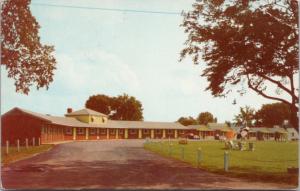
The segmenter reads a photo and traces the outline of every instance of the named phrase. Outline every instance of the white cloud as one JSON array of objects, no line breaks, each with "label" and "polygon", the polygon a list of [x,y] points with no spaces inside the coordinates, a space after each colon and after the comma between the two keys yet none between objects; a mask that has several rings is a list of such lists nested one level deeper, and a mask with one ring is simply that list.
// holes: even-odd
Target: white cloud
[{"label": "white cloud", "polygon": [[58,61],[56,73],[54,79],[54,83],[58,83],[62,87],[65,89],[77,92],[83,93],[99,91],[105,89],[107,90],[112,89],[120,89],[126,91],[133,91],[139,88],[139,81],[136,74],[128,65],[124,63],[115,55],[99,49],[94,50],[90,51],[87,50],[72,54],[72,56],[64,54],[57,54],[57,63]]}]

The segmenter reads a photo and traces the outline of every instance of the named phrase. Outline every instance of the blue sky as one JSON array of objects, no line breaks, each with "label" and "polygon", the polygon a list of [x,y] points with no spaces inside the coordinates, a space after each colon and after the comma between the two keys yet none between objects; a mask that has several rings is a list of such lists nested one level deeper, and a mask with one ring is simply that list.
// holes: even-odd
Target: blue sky
[{"label": "blue sky", "polygon": [[[54,81],[50,86],[49,90],[32,88],[29,95],[20,94],[15,92],[14,82],[6,77],[6,71],[2,67],[2,89],[1,94],[2,98],[1,111],[5,112],[16,106],[38,112],[56,115],[64,115],[67,107],[71,107],[75,110],[83,108],[86,101],[90,95],[103,94],[114,96],[125,93],[134,96],[142,102],[144,110],[144,118],[148,121],[174,121],[183,116],[196,116],[201,112],[207,111],[211,112],[217,117],[219,122],[233,119],[234,115],[238,113],[240,106],[250,105],[255,108],[259,108],[264,103],[272,102],[251,92],[242,97],[232,94],[226,98],[213,98],[209,92],[204,91],[207,85],[206,79],[200,76],[203,66],[194,66],[189,59],[179,62],[179,53],[183,46],[186,36],[181,27],[182,16],[174,14],[157,14],[93,10],[38,6],[34,3],[47,3],[51,4],[139,10],[178,12],[191,9],[192,1],[184,0],[142,0],[59,0],[32,0],[31,11],[41,26],[40,35],[43,43],[55,46],[55,56],[57,60],[57,68],[55,72]],[[237,105],[231,104],[236,97]]]}]

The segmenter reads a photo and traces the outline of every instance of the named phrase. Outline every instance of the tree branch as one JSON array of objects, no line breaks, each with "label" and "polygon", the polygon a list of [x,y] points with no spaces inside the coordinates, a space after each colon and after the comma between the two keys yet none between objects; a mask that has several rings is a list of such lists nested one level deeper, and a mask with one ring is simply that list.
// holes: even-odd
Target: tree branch
[{"label": "tree branch", "polygon": [[[291,89],[291,90],[287,88],[278,81],[271,78],[265,75],[263,75],[257,74],[261,77],[264,78],[273,83],[277,85],[277,86],[285,91],[291,95],[293,99],[298,99],[298,98],[295,94],[294,90]],[[292,84],[292,81],[291,82]]]},{"label": "tree branch", "polygon": [[256,86],[253,86],[251,83],[251,79],[250,81],[249,75],[247,75],[248,83],[248,87],[256,92],[260,95],[266,98],[278,101],[285,103],[289,105],[291,105],[293,104],[283,99],[276,97],[270,96],[266,94],[261,90],[258,89],[258,86],[260,83]]}]

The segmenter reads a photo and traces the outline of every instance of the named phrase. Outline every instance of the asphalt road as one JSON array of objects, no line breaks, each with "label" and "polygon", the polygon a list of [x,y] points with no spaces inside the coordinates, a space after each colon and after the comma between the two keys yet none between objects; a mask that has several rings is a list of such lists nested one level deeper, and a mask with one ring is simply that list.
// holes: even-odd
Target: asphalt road
[{"label": "asphalt road", "polygon": [[116,188],[135,189],[180,189],[184,188],[189,189],[233,189],[237,188],[242,189],[288,189],[289,185],[283,185],[274,183],[252,182],[243,179],[230,178],[215,174],[191,167],[185,163],[171,159],[164,158],[143,149],[142,145],[143,141],[135,140],[109,140],[106,141],[74,142],[56,145],[53,149],[45,153],[12,164],[6,167],[2,168],[2,186],[6,189],[62,189],[64,188],[77,189],[83,188],[88,189],[100,188],[109,189]]}]

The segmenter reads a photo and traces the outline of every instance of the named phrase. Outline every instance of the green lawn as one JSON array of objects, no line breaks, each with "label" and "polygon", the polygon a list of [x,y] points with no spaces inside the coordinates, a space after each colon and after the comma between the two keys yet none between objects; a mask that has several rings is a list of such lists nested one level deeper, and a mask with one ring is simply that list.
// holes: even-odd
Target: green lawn
[{"label": "green lawn", "polygon": [[[187,145],[181,145],[176,142],[171,142],[171,146],[169,146],[169,141],[163,142],[149,142],[144,145],[145,149],[152,151],[166,157],[170,157],[187,162],[196,167],[198,166],[197,157],[197,151],[200,147],[202,151],[202,160],[200,164],[200,168],[210,171],[237,177],[246,177],[252,179],[257,179],[275,182],[285,182],[297,185],[298,175],[287,173],[287,167],[298,167],[298,142],[276,142],[272,141],[268,142],[262,142],[258,141],[254,143],[255,151],[247,151],[229,150],[229,172],[224,172],[224,159],[225,145],[224,143],[216,141],[189,141]],[[184,160],[182,157],[182,147],[184,147]]]},{"label": "green lawn", "polygon": [[1,147],[1,164],[6,165],[12,162],[28,157],[33,155],[39,153],[46,151],[53,147],[53,145],[47,144],[48,145],[44,145],[36,146],[32,147],[32,146],[27,149],[24,147],[20,147],[20,152],[17,151],[17,147],[11,147],[9,148],[9,152],[10,153],[6,154],[6,147]]}]

